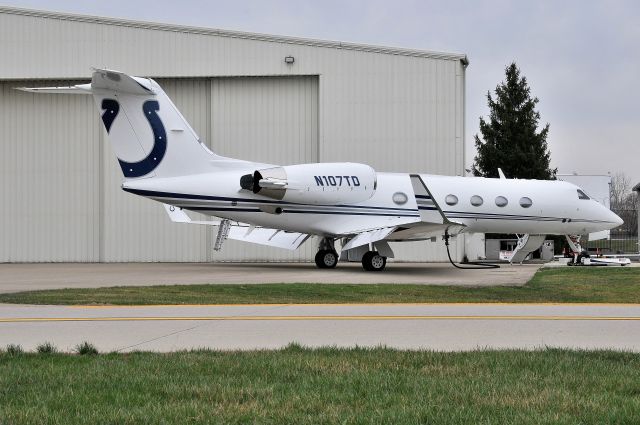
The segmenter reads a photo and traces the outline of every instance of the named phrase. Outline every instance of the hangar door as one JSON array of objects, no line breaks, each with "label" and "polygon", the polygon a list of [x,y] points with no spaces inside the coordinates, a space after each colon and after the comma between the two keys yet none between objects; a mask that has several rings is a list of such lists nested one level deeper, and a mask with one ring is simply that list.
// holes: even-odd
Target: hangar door
[{"label": "hangar door", "polygon": [[[216,228],[171,223],[160,204],[124,192],[120,189],[122,175],[92,99],[88,96],[60,95],[37,95],[13,90],[20,86],[70,85],[76,81],[0,81],[0,126],[3,130],[0,146],[0,262],[48,262],[53,261],[104,262],[175,261],[296,261],[313,258],[313,243],[294,252],[227,241],[222,251],[213,253]],[[189,79],[157,79],[203,140],[217,153],[238,158],[282,164],[316,161],[318,148],[318,77],[296,77],[207,78]]]},{"label": "hangar door", "polygon": [[100,168],[98,135],[101,130],[92,98],[86,96],[58,95],[36,95],[15,90],[15,87],[63,85],[74,84],[79,82],[55,81],[2,81],[0,88],[0,262],[99,261],[99,173]]},{"label": "hangar door", "polygon": [[[214,152],[226,156],[259,162],[283,165],[310,162],[316,162],[318,158],[318,76],[289,76],[287,77],[247,77],[215,78],[211,80],[211,127],[210,144]],[[276,248],[264,247],[228,240],[221,251],[213,253],[212,261],[268,260],[273,261],[298,261],[311,259],[315,253],[314,241],[310,240],[296,251],[292,252]]]},{"label": "hangar door", "polygon": [[[184,79],[161,79],[157,80],[206,144],[217,154],[242,159],[282,164],[315,161],[317,157],[318,127],[318,77],[248,77]],[[221,251],[213,252],[213,245],[217,232],[217,227],[172,224],[160,204],[120,191],[121,173],[110,147],[105,143],[105,175],[103,212],[105,217],[102,261],[297,261],[309,259],[315,254],[312,243],[293,252],[227,240]],[[201,220],[207,218],[191,212],[192,218]]]}]

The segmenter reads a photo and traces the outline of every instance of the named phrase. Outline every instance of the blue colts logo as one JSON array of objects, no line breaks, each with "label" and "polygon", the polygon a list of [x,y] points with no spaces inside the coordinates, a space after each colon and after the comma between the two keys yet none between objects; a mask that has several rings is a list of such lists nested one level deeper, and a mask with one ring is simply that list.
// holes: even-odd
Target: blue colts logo
[{"label": "blue colts logo", "polygon": [[[166,132],[163,124],[157,113],[159,110],[159,103],[154,100],[149,100],[144,103],[142,108],[145,116],[151,127],[154,137],[154,144],[152,149],[146,157],[140,161],[136,162],[128,162],[118,159],[122,170],[125,177],[131,178],[140,177],[150,173],[156,168],[163,158],[166,152],[167,146]],[[103,122],[108,133],[120,109],[118,102],[112,99],[104,99],[101,106],[104,111],[102,118]]]},{"label": "blue colts logo", "polygon": [[119,106],[118,102],[112,99],[103,99],[101,107],[105,111],[102,115],[102,119],[106,129],[108,134],[112,125],[115,119],[119,112]]}]

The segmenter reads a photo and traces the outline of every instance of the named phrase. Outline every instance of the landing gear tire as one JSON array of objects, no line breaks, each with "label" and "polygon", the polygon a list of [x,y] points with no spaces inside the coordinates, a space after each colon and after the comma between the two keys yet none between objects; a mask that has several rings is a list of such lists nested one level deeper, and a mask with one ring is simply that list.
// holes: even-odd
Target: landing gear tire
[{"label": "landing gear tire", "polygon": [[315,257],[315,262],[318,268],[330,269],[336,267],[338,262],[338,256],[336,252],[329,250],[319,250]]},{"label": "landing gear tire", "polygon": [[367,271],[381,271],[385,269],[386,263],[386,257],[382,256],[376,251],[370,251],[366,253],[362,258],[362,262],[363,268]]}]

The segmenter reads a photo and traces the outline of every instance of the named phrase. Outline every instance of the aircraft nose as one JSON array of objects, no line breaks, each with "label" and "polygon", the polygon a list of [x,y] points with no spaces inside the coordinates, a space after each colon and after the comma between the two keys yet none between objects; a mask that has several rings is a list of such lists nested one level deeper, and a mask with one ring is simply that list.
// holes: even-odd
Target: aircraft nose
[{"label": "aircraft nose", "polygon": [[607,210],[608,215],[607,220],[608,222],[612,223],[613,226],[610,228],[615,228],[623,224],[624,222],[619,216],[612,211],[611,210]]},{"label": "aircraft nose", "polygon": [[612,213],[614,217],[614,222],[616,223],[616,227],[621,225],[624,224],[623,218],[622,220],[617,214],[616,214],[612,212]]}]

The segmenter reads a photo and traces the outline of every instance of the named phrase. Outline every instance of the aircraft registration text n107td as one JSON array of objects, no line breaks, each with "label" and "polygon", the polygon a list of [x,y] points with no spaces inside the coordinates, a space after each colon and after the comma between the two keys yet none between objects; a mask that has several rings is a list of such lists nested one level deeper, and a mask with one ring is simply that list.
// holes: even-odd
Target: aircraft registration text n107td
[{"label": "aircraft registration text n107td", "polygon": [[[618,216],[569,182],[458,177],[420,174],[378,172],[368,165],[355,163],[317,163],[280,166],[251,162],[219,156],[206,147],[160,86],[152,79],[129,76],[117,71],[98,69],[93,72],[91,83],[67,87],[22,88],[28,92],[89,94],[93,96],[124,176],[123,190],[163,203],[171,219],[176,222],[219,226],[215,249],[220,249],[227,238],[293,250],[299,248],[311,235],[320,237],[315,263],[321,268],[334,268],[340,260],[334,242],[342,241],[340,258],[361,260],[365,270],[378,271],[385,268],[387,258],[394,256],[388,242],[424,240],[466,232],[512,233],[530,235],[584,235],[610,229],[623,223]],[[184,210],[216,217],[216,221],[192,221]]]}]

